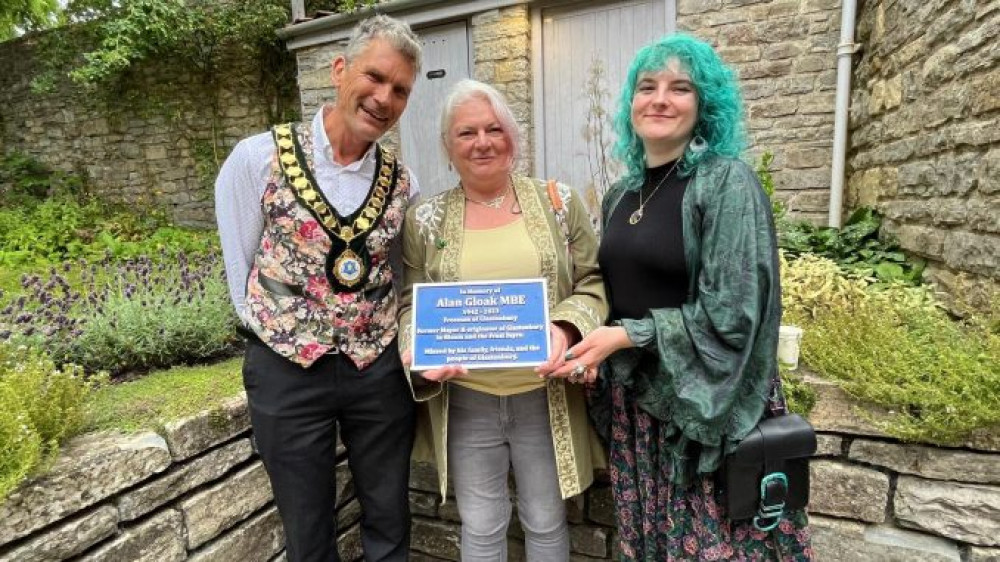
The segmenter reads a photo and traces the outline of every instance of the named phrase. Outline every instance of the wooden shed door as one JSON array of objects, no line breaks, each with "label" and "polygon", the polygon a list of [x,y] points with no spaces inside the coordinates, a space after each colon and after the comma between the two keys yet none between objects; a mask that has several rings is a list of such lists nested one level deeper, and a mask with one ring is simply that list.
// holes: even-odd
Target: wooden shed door
[{"label": "wooden shed door", "polygon": [[434,195],[457,185],[457,174],[448,170],[447,161],[441,149],[439,129],[440,117],[444,100],[452,85],[462,79],[470,77],[470,55],[467,26],[464,21],[417,30],[423,45],[423,67],[409,99],[407,108],[400,120],[401,151],[404,163],[415,173],[419,182],[422,196]]},{"label": "wooden shed door", "polygon": [[[587,193],[592,212],[600,193],[601,181],[601,156],[610,161],[609,149],[613,140],[611,122],[628,65],[638,49],[666,33],[668,26],[667,3],[663,0],[638,0],[629,2],[595,3],[546,9],[541,12],[541,66],[542,98],[536,112],[536,150],[537,172],[541,177],[557,179]],[[606,113],[598,131],[599,115],[590,108],[595,98]],[[594,80],[598,69],[603,74],[595,85]]]}]

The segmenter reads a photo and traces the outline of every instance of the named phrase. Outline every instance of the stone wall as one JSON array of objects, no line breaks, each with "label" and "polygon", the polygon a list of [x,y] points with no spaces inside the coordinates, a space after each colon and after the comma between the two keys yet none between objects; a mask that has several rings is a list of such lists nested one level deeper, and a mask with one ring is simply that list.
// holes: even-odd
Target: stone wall
[{"label": "stone wall", "polygon": [[997,289],[1000,273],[1000,55],[996,31],[1000,23],[1000,11],[995,3],[952,0],[921,2],[874,0],[862,3],[857,36],[862,49],[853,77],[848,204],[873,206],[885,214],[887,230],[897,235],[905,249],[930,260],[928,276],[954,293],[985,301],[987,288]]},{"label": "stone wall", "polygon": [[[64,85],[52,93],[40,94],[31,91],[31,82],[44,67],[38,55],[38,34],[0,44],[0,83],[0,149],[4,155],[16,150],[34,156],[53,168],[85,176],[93,192],[108,201],[132,205],[152,204],[163,207],[178,224],[208,227],[215,226],[212,187],[218,166],[240,138],[267,129],[270,119],[257,75],[246,58],[232,57],[218,92],[202,83],[200,78],[173,65],[168,59],[144,64],[129,77],[132,86],[107,98],[98,95],[76,92]],[[282,101],[283,107],[297,108],[297,96]],[[215,120],[211,108],[216,94],[219,110]]]},{"label": "stone wall", "polygon": [[773,169],[778,198],[786,202],[796,216],[825,224],[828,213],[836,81],[836,50],[840,29],[839,0],[677,0],[677,27],[708,41],[715,46],[723,59],[738,71],[746,106],[751,153],[755,156],[770,150],[774,155]]},{"label": "stone wall", "polygon": [[[518,170],[526,174],[533,166],[533,150],[531,142],[533,134],[531,96],[530,43],[531,26],[528,9],[524,6],[514,6],[504,9],[490,10],[473,16],[470,23],[473,53],[472,78],[489,83],[506,96],[522,133],[521,154]],[[330,43],[297,50],[302,115],[311,117],[322,104],[334,101],[337,97],[330,80],[330,62],[343,51],[346,42]],[[394,127],[384,140],[388,146],[399,147],[398,127]]]},{"label": "stone wall", "polygon": [[523,5],[484,12],[471,19],[473,48],[473,78],[493,85],[505,96],[521,131],[520,156],[517,168],[520,173],[529,173],[534,167],[534,155],[533,140],[534,136],[532,86],[532,73],[530,60],[531,32],[530,14],[527,7]]},{"label": "stone wall", "polygon": [[[245,397],[240,396],[214,411],[166,424],[161,432],[130,435],[96,434],[73,439],[50,470],[18,488],[0,506],[0,562],[27,562],[68,559],[101,562],[234,561],[284,561],[283,534],[263,467],[252,450]],[[900,444],[864,421],[879,413],[870,409],[860,413],[837,386],[810,378],[819,398],[810,418],[820,435],[817,458],[812,461],[811,518],[817,560],[844,562],[864,560],[984,562],[1000,560],[1000,436],[995,431],[976,434],[960,449]],[[412,469],[410,501],[413,518],[411,559],[417,562],[459,560],[460,524],[454,498],[441,505],[433,466],[417,464]],[[608,484],[597,484],[584,495],[568,501],[572,561],[612,560],[615,541],[613,502]],[[354,562],[362,557],[359,532],[360,511],[342,449],[337,469],[339,543],[342,559]],[[509,535],[510,560],[524,561],[523,535],[514,516]]]}]

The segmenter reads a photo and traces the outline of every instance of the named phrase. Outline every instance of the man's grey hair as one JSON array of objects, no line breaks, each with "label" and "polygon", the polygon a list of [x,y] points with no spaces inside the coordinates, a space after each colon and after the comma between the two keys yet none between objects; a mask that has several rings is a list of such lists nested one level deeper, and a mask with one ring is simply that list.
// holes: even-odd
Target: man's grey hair
[{"label": "man's grey hair", "polygon": [[511,145],[514,162],[518,159],[520,147],[520,134],[518,125],[513,113],[502,94],[492,86],[482,82],[470,79],[463,79],[454,85],[444,103],[440,124],[441,141],[446,155],[449,151],[449,131],[451,127],[455,111],[458,107],[474,99],[482,99],[490,105]]},{"label": "man's grey hair", "polygon": [[419,73],[422,61],[422,48],[419,39],[406,22],[381,14],[377,14],[359,22],[354,29],[345,50],[344,55],[349,64],[356,57],[375,39],[380,39],[385,41],[412,63],[415,72]]}]

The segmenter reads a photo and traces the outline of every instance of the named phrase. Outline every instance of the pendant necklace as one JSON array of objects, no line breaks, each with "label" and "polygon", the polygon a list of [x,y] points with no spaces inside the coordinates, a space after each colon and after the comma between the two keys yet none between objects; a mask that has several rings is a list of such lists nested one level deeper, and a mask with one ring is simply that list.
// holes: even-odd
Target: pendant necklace
[{"label": "pendant necklace", "polygon": [[493,209],[499,210],[502,206],[505,200],[507,195],[510,191],[510,184],[508,184],[505,190],[499,195],[491,199],[483,201],[470,198],[466,193],[465,199],[470,202]]},{"label": "pendant necklace", "polygon": [[678,158],[673,165],[661,179],[649,195],[643,200],[642,188],[640,186],[639,197],[639,206],[630,216],[628,220],[630,225],[635,225],[640,222],[643,217],[644,209],[645,205],[647,204],[676,168],[682,158]]}]

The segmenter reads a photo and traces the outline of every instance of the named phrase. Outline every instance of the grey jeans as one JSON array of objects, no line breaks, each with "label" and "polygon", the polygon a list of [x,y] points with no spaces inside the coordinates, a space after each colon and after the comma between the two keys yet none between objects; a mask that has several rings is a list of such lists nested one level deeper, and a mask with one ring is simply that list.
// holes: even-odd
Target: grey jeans
[{"label": "grey jeans", "polygon": [[508,492],[508,474],[512,467],[514,472],[518,513],[525,536],[526,555],[529,562],[566,562],[569,556],[569,540],[565,506],[560,493],[549,419],[546,390],[541,389],[511,396],[494,396],[451,384],[449,390],[448,442],[448,461],[462,522],[461,555],[463,562],[502,562],[507,560],[506,534],[511,514],[511,503]]}]

